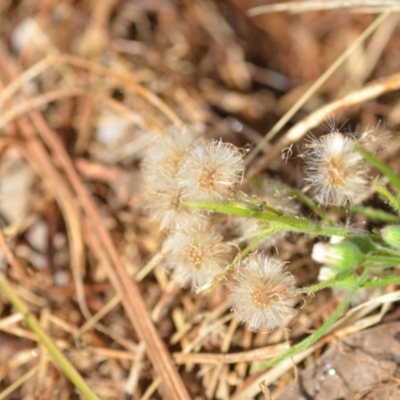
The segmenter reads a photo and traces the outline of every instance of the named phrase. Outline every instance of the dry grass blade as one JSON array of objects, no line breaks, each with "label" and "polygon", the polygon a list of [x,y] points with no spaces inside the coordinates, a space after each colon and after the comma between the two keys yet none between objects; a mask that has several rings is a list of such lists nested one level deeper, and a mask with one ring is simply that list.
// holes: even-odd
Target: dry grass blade
[{"label": "dry grass blade", "polygon": [[400,73],[377,80],[379,81],[369,83],[362,88],[346,95],[341,98],[322,107],[309,115],[290,129],[274,146],[269,153],[256,162],[247,172],[248,177],[254,176],[258,172],[265,168],[278,157],[283,149],[298,141],[302,138],[313,128],[322,123],[335,113],[349,108],[353,106],[358,105],[387,93],[400,89]]},{"label": "dry grass blade", "polygon": [[9,111],[3,112],[0,118],[0,128],[2,128],[9,123],[20,116],[25,114],[31,110],[35,108],[40,108],[52,102],[65,98],[69,97],[82,96],[87,94],[87,92],[79,88],[73,88],[69,89],[63,89],[57,90],[38,96],[33,99],[28,100],[24,101],[13,107]]},{"label": "dry grass blade", "polygon": [[0,393],[0,400],[7,399],[12,393],[14,391],[28,380],[34,377],[37,372],[38,368],[38,366],[36,366],[22,376],[11,385],[5,390]]},{"label": "dry grass blade", "polygon": [[248,10],[248,15],[254,17],[265,13],[278,12],[290,12],[295,13],[315,11],[326,10],[333,10],[342,8],[356,11],[360,8],[365,11],[374,12],[381,12],[382,10],[389,9],[396,11],[400,10],[400,6],[396,0],[343,0],[327,1],[313,0],[311,1],[304,1],[288,2],[281,4],[261,5],[263,6],[254,7]]},{"label": "dry grass blade", "polygon": [[[92,391],[80,375],[47,334],[43,330],[34,315],[30,313],[25,305],[15,294],[4,275],[1,272],[0,277],[0,285],[2,290],[13,306],[19,310],[24,315],[26,323],[35,334],[57,364],[61,369],[76,386],[87,399],[97,400],[97,396]],[[20,378],[18,385],[25,381],[29,375]],[[15,384],[9,387],[8,390],[15,390]],[[3,252],[8,246],[6,243],[2,248]],[[4,235],[0,230],[0,236]],[[38,367],[34,367],[35,372]]]},{"label": "dry grass blade", "polygon": [[[355,50],[359,46],[390,16],[390,10],[383,13],[372,23],[368,27],[341,55],[318,79],[304,94],[285,114],[270,130],[265,136],[250,153],[246,158],[246,164],[248,165],[263,148],[283,127],[295,114],[311,97],[316,91],[343,63]],[[259,172],[262,168],[257,168],[253,166],[250,173],[248,172],[249,176],[253,176],[255,171]],[[277,153],[273,150],[275,156],[286,146],[282,146]],[[259,160],[259,165],[263,166],[263,160]],[[262,158],[270,158],[269,154]]]},{"label": "dry grass blade", "polygon": [[258,348],[257,350],[253,350],[237,353],[218,354],[198,353],[174,353],[174,358],[179,365],[185,363],[214,364],[218,364],[222,363],[226,364],[244,362],[260,362],[274,357],[280,354],[289,347],[287,344],[283,343],[272,346],[268,346],[264,348]]},{"label": "dry grass blade", "polygon": [[141,96],[158,109],[170,120],[170,122],[178,127],[182,127],[183,123],[181,119],[161,100],[158,97],[142,86],[138,84],[129,76],[119,73],[113,71],[93,62],[72,55],[62,54],[64,55],[50,56],[40,61],[27,70],[20,74],[16,78],[0,95],[0,107],[27,83],[52,67],[54,67],[65,64],[69,64],[76,67],[85,68],[94,73],[111,77],[129,89]]}]

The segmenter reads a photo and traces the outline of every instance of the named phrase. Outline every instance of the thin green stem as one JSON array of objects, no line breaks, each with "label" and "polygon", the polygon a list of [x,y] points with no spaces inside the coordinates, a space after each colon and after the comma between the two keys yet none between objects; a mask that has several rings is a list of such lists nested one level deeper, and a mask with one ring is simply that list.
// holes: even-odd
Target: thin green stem
[{"label": "thin green stem", "polygon": [[[385,286],[391,284],[400,284],[400,276],[397,271],[397,273],[392,273],[384,277],[376,278],[372,278],[368,280],[363,283],[362,287],[376,287]],[[331,286],[334,287],[347,290],[353,286],[358,279],[358,275],[349,275],[344,278],[335,282],[335,284]]]},{"label": "thin green stem", "polygon": [[376,255],[378,254],[384,256],[391,256],[395,258],[400,258],[400,250],[393,248],[386,247],[381,244],[377,243],[374,243],[374,253],[371,255]]},{"label": "thin green stem", "polygon": [[11,303],[20,313],[24,315],[25,321],[29,327],[38,337],[41,343],[47,350],[55,362],[75,386],[87,400],[98,400],[98,398],[92,391],[78,372],[73,366],[54,344],[48,335],[44,332],[35,316],[34,316],[20,299],[15,294],[8,282],[4,274],[0,273],[0,287],[3,291],[5,295]]},{"label": "thin green stem", "polygon": [[302,351],[309,347],[316,342],[327,333],[332,326],[342,314],[351,301],[359,287],[361,287],[367,279],[370,271],[367,267],[357,280],[349,292],[343,300],[329,319],[318,329],[301,342],[293,346],[287,351],[267,362],[257,366],[257,367],[252,370],[260,370],[272,367]]},{"label": "thin green stem", "polygon": [[314,202],[311,198],[301,191],[299,190],[291,189],[290,193],[295,196],[297,200],[305,205],[310,209],[323,220],[329,222],[327,223],[332,223],[331,219],[328,216],[325,211]]},{"label": "thin green stem", "polygon": [[297,289],[297,293],[299,294],[306,293],[304,294],[309,294],[329,287],[333,287],[337,285],[337,283],[343,279],[351,273],[347,271],[344,273],[339,273],[335,275],[331,278],[317,284],[316,284],[302,288]]},{"label": "thin green stem", "polygon": [[384,268],[389,268],[394,266],[400,264],[400,258],[398,257],[393,257],[382,255],[364,255],[364,261],[375,266],[374,264],[386,264]]},{"label": "thin green stem", "polygon": [[398,273],[395,275],[390,276],[383,278],[378,278],[374,280],[366,281],[363,285],[363,287],[375,287],[386,286],[392,284],[399,284],[400,282],[400,276]]},{"label": "thin green stem", "polygon": [[276,230],[272,228],[268,228],[260,231],[248,237],[251,238],[257,238],[249,243],[249,245],[244,248],[241,252],[241,257],[243,258],[247,255],[257,246],[261,243],[266,240],[272,235],[277,232]]},{"label": "thin green stem", "polygon": [[390,192],[386,187],[376,184],[375,185],[376,189],[380,195],[381,199],[384,201],[388,202],[390,205],[394,210],[398,210],[398,201]]},{"label": "thin green stem", "polygon": [[344,237],[365,236],[365,232],[347,228],[331,226],[324,226],[313,222],[309,219],[304,217],[289,217],[289,216],[273,214],[266,212],[246,208],[241,204],[236,203],[232,204],[211,204],[188,202],[182,202],[182,205],[188,207],[197,209],[217,212],[225,214],[235,215],[248,218],[253,218],[269,222],[276,230],[289,231],[297,233],[305,233],[317,236],[340,236]]},{"label": "thin green stem", "polygon": [[400,218],[397,216],[379,209],[377,209],[370,207],[355,206],[351,207],[351,212],[354,213],[363,215],[367,217],[371,220],[384,222],[389,223],[398,223],[400,222]]},{"label": "thin green stem", "polygon": [[371,153],[361,147],[357,147],[357,151],[366,159],[385,175],[396,188],[399,193],[400,191],[400,176],[389,166],[384,162],[380,160]]}]

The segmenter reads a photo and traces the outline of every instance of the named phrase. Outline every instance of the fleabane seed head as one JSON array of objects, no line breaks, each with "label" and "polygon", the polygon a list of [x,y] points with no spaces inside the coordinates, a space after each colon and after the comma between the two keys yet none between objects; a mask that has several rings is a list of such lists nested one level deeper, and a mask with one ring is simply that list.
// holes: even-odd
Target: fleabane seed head
[{"label": "fleabane seed head", "polygon": [[314,191],[315,199],[321,204],[344,205],[347,201],[352,202],[365,191],[368,182],[364,159],[355,149],[355,142],[351,137],[343,135],[342,133],[335,131],[318,138],[313,138],[304,153],[303,156],[307,164],[305,180],[310,183]]},{"label": "fleabane seed head", "polygon": [[190,201],[208,203],[223,203],[231,199],[242,180],[244,169],[243,157],[240,151],[234,145],[217,141],[211,141],[199,140],[193,144],[189,150],[185,161],[181,169],[177,175],[178,182],[182,190],[183,200]]},{"label": "fleabane seed head", "polygon": [[260,253],[251,255],[243,261],[235,277],[235,284],[231,286],[231,292],[229,297],[233,310],[237,315],[238,320],[246,324],[249,330],[255,331],[267,329],[272,330],[278,327],[288,318],[293,315],[297,297],[295,289],[295,280],[292,274],[285,271],[285,264],[275,259]]},{"label": "fleabane seed head", "polygon": [[186,128],[181,129],[171,128],[165,132],[164,136],[158,136],[154,138],[147,149],[145,159],[144,157],[142,168],[142,173],[148,187],[158,187],[163,180],[175,177],[181,166],[189,148],[199,135]]},{"label": "fleabane seed head", "polygon": [[148,190],[145,194],[145,202],[146,200],[145,211],[154,219],[160,221],[160,229],[168,230],[173,229],[181,229],[185,227],[200,224],[204,221],[205,216],[199,211],[181,206],[181,190],[175,179],[168,176],[166,176],[161,180],[159,181],[157,186],[148,188]]},{"label": "fleabane seed head", "polygon": [[228,243],[224,242],[222,236],[210,228],[205,222],[191,228],[181,229],[175,231],[170,234],[164,243],[162,253],[165,267],[172,272],[172,276],[176,281],[180,282],[183,287],[190,285],[194,290],[211,284],[218,273],[228,264],[231,251],[231,247]]}]

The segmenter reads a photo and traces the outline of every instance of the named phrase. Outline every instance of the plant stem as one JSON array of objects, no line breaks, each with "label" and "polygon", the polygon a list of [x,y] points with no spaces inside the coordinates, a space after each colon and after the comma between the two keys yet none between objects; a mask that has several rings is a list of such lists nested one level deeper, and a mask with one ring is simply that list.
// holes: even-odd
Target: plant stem
[{"label": "plant stem", "polygon": [[337,282],[340,281],[350,274],[347,271],[344,275],[343,273],[344,276],[339,276],[340,274],[335,275],[331,278],[317,284],[312,285],[307,287],[297,289],[298,294],[304,293],[309,294],[330,287],[334,287]]},{"label": "plant stem", "polygon": [[357,147],[357,151],[372,164],[385,175],[396,188],[399,193],[400,191],[400,178],[398,174],[390,167],[384,162],[375,157],[374,155],[363,148],[361,147]]},{"label": "plant stem", "polygon": [[391,194],[387,188],[378,184],[375,184],[375,186],[382,200],[389,203],[391,207],[395,210],[398,210],[398,202],[396,198]]},{"label": "plant stem", "polygon": [[329,226],[323,226],[320,224],[316,224],[307,218],[301,217],[290,217],[282,215],[273,214],[252,209],[245,208],[242,204],[211,204],[188,202],[182,202],[182,205],[191,208],[217,212],[225,214],[235,215],[248,218],[253,218],[269,222],[276,230],[289,231],[299,233],[306,233],[317,236],[340,236],[344,237],[365,236],[364,232],[341,227]]},{"label": "plant stem", "polygon": [[[400,258],[398,257],[393,257],[382,255],[365,255],[364,257],[364,261],[370,264],[376,264],[378,263],[383,264],[381,263],[387,264],[383,267],[385,268],[389,268],[394,266],[400,264]],[[378,266],[374,265],[372,266],[376,267]]]},{"label": "plant stem", "polygon": [[367,217],[372,220],[385,222],[388,223],[398,223],[400,222],[400,218],[397,216],[389,213],[382,210],[370,207],[354,206],[350,208],[352,212],[363,215]]}]

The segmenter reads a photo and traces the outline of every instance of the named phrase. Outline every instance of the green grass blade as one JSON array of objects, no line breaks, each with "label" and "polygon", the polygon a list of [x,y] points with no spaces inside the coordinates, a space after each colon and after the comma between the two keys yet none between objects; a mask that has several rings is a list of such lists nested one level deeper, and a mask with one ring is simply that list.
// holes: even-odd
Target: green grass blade
[{"label": "green grass blade", "polygon": [[36,318],[14,292],[4,275],[0,273],[0,287],[10,302],[20,313],[24,315],[25,321],[29,327],[38,337],[40,342],[46,349],[59,368],[63,371],[68,378],[81,393],[84,398],[88,400],[98,400],[98,398],[92,391],[78,372],[73,366],[55,345],[49,336],[42,329],[39,322]]}]

